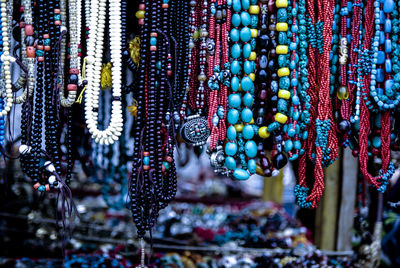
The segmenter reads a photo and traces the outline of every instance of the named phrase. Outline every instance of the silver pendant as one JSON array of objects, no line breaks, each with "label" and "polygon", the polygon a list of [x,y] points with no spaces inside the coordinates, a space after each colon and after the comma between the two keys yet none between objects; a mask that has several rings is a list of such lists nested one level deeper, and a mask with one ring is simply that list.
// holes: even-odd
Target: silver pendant
[{"label": "silver pendant", "polygon": [[206,118],[197,114],[188,117],[181,127],[180,132],[180,134],[185,143],[194,145],[195,146],[200,146],[205,144],[207,140],[210,135],[210,131],[208,127],[208,122]]}]

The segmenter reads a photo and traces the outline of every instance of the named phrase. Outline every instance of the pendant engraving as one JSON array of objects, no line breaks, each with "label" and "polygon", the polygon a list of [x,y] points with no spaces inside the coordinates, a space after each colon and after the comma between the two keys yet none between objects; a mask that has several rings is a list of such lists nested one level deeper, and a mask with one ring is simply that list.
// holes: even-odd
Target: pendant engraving
[{"label": "pendant engraving", "polygon": [[201,117],[198,115],[192,115],[194,116],[189,116],[182,126],[181,125],[180,134],[185,143],[194,145],[195,146],[200,146],[205,144],[207,140],[210,135],[210,131],[208,127],[208,122],[205,117]]}]

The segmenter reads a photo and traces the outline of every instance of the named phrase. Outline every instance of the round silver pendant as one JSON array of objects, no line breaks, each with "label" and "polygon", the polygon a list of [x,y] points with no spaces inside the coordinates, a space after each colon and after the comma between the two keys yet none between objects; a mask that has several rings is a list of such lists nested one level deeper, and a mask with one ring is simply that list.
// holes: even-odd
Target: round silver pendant
[{"label": "round silver pendant", "polygon": [[210,131],[208,127],[208,122],[205,117],[200,117],[199,115],[195,115],[187,118],[187,119],[181,127],[180,132],[182,138],[187,144],[191,144],[196,146],[200,146],[205,144],[210,134]]}]

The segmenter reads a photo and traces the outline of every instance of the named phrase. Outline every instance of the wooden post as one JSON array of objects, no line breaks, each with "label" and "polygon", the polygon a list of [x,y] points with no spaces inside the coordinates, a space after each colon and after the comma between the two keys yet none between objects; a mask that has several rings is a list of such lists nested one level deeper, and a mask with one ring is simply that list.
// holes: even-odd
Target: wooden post
[{"label": "wooden post", "polygon": [[337,251],[346,251],[352,249],[352,233],[354,218],[354,213],[356,197],[357,180],[358,170],[358,160],[352,156],[352,153],[350,149],[346,148],[343,154],[343,170],[342,175],[343,177],[341,191],[341,200],[339,213],[339,217],[337,237]]},{"label": "wooden post", "polygon": [[338,217],[339,195],[339,188],[341,173],[340,175],[341,165],[341,153],[339,150],[339,156],[337,161],[325,169],[325,190],[322,198],[316,212],[315,241],[317,247],[322,250],[336,250],[336,243],[337,223]]}]

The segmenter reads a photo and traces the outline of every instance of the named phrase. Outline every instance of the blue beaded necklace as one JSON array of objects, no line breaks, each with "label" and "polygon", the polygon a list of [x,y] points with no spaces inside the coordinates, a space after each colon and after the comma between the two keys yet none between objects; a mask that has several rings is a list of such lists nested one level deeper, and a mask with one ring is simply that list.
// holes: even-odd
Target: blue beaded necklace
[{"label": "blue beaded necklace", "polygon": [[[390,18],[391,14],[395,11],[395,4],[393,0],[385,0],[381,2],[377,0],[374,2],[375,14],[375,34],[371,49],[374,54],[371,76],[370,93],[371,99],[373,99],[377,109],[383,111],[395,108],[400,103],[400,93],[398,90],[398,81],[395,87],[393,86],[394,82],[392,78],[392,61],[391,56],[394,58],[398,57],[398,50],[394,53],[392,53],[393,49],[392,42],[390,35],[392,31],[392,21]],[[381,51],[379,45],[383,46],[385,51]],[[374,110],[374,106],[369,104],[369,108]],[[394,15],[398,15],[397,11]],[[394,46],[397,50],[397,45]],[[390,78],[385,80],[385,77]],[[398,38],[397,35],[395,40]]]},{"label": "blue beaded necklace", "polygon": [[[255,51],[256,44],[257,30],[259,7],[256,0],[232,0],[232,6],[233,10],[232,21],[233,28],[230,33],[231,41],[234,42],[231,49],[231,53],[232,59],[230,67],[232,77],[231,82],[232,92],[228,98],[229,113],[228,111],[227,119],[229,126],[227,130],[227,137],[228,141],[225,146],[225,166],[232,177],[238,180],[245,180],[255,173],[257,168],[255,158],[257,154],[257,148],[256,143],[252,140],[255,132],[259,132],[257,128],[254,124],[252,108],[254,99],[254,92],[255,66],[256,55]],[[240,168],[236,166],[238,161],[240,164]]]}]

